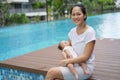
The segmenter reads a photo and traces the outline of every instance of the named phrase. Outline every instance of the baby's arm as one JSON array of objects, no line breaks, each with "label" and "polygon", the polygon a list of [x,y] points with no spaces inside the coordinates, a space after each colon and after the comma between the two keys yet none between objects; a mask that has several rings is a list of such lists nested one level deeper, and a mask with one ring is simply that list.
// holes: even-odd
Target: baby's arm
[{"label": "baby's arm", "polygon": [[69,50],[64,50],[65,55],[66,53],[66,58],[69,59],[69,58],[73,58],[73,57],[70,52]]},{"label": "baby's arm", "polygon": [[63,50],[62,52],[62,55],[64,59],[67,59],[66,54]]}]

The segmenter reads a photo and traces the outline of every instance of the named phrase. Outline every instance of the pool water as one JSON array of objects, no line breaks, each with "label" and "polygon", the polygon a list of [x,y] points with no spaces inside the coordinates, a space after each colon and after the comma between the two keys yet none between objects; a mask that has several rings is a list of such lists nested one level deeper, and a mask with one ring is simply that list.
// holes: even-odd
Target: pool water
[{"label": "pool water", "polygon": [[1,68],[0,66],[0,80],[45,80],[45,76],[40,74],[30,73],[32,72],[27,72],[19,70],[17,70],[6,68]]},{"label": "pool water", "polygon": [[[64,19],[66,20],[51,21],[47,23],[47,22],[38,23],[32,24],[28,24],[16,26],[6,27],[0,28],[0,61],[1,61],[12,58],[18,56],[34,51],[45,48],[49,46],[50,46],[60,43],[58,42],[62,40],[66,40],[68,39],[67,35],[71,28],[73,28],[75,26],[72,21],[71,19]],[[120,12],[116,12],[118,13],[112,13],[100,15],[94,16],[89,16],[87,20],[87,23],[92,26],[95,30],[98,38],[114,38],[119,39],[120,37],[120,22],[119,24],[120,18]]]}]

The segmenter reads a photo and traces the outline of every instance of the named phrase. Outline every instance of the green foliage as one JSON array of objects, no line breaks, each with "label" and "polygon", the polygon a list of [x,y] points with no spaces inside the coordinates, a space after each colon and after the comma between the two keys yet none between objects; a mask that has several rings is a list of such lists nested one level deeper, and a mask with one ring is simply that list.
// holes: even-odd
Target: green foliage
[{"label": "green foliage", "polygon": [[64,0],[53,0],[52,5],[53,6],[55,6],[53,8],[55,11],[61,8],[62,5],[63,7],[63,4]]},{"label": "green foliage", "polygon": [[26,23],[30,22],[29,21],[28,17],[25,16],[25,14],[21,14],[20,16],[19,14],[18,20],[18,24],[21,24],[22,22],[22,24]]},{"label": "green foliage", "polygon": [[16,14],[10,15],[8,11],[9,4],[8,6],[7,2],[6,4],[0,3],[0,26],[9,25],[18,24],[22,24],[30,22],[29,19],[24,15],[26,14]]},{"label": "green foliage", "polygon": [[11,16],[11,20],[13,24],[18,23],[20,22],[18,22],[19,20],[20,15],[19,14],[15,14]]},{"label": "green foliage", "polygon": [[43,8],[45,7],[45,3],[39,2],[33,2],[32,5],[33,10],[34,9]]},{"label": "green foliage", "polygon": [[10,6],[6,3],[1,3],[0,1],[0,26],[4,26],[5,24],[6,18],[9,13],[8,10],[8,6]]},{"label": "green foliage", "polygon": [[75,4],[79,2],[83,3],[85,6],[89,15],[98,14],[104,12],[106,10],[110,10],[114,9],[115,1],[117,0],[70,0],[72,1],[66,0],[48,0],[48,10],[50,12],[48,12],[50,16],[52,12],[54,17],[57,16],[64,16],[65,14],[64,13],[66,9],[68,11],[68,15],[70,11],[72,5],[68,5],[71,4]]},{"label": "green foliage", "polygon": [[116,1],[114,0],[98,0],[98,2],[97,0],[98,4],[112,4]]},{"label": "green foliage", "polygon": [[29,19],[24,15],[26,14],[14,14],[10,16],[9,14],[7,18],[7,23],[5,24],[9,25],[18,24],[22,24],[30,22]]},{"label": "green foliage", "polygon": [[109,10],[113,9],[115,4],[115,0],[82,0],[82,3],[85,4],[86,8],[88,12],[88,14],[92,14],[93,12],[97,13],[101,13],[105,11],[105,10]]},{"label": "green foliage", "polygon": [[6,25],[11,25],[12,22],[10,14],[8,14],[6,18],[5,26]]},{"label": "green foliage", "polygon": [[65,6],[64,0],[52,0],[51,4],[53,5],[51,6],[54,17],[58,17],[56,16],[61,15],[61,17],[64,13],[65,8],[63,7],[65,7],[64,4]]},{"label": "green foliage", "polygon": [[33,17],[32,17],[31,21],[34,22],[39,22],[40,20],[40,16],[35,16]]}]

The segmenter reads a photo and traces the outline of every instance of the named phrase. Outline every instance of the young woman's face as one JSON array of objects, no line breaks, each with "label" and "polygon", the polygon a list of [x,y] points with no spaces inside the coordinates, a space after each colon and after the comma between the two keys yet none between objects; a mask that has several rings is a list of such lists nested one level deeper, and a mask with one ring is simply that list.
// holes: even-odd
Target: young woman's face
[{"label": "young woman's face", "polygon": [[72,14],[71,14],[73,22],[77,25],[81,25],[84,21],[84,20],[86,17],[87,16],[82,13],[84,12],[82,12],[80,7],[76,6],[72,9]]}]

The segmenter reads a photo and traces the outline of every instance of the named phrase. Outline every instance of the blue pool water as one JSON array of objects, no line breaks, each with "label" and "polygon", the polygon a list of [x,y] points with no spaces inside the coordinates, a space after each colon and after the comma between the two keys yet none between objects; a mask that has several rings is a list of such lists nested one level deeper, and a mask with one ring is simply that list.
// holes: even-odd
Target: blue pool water
[{"label": "blue pool water", "polygon": [[[75,26],[71,20],[72,19],[65,19],[67,20],[52,21],[47,23],[47,22],[33,24],[29,24],[17,26],[15,28],[15,26],[0,28],[0,61],[1,61],[18,56],[31,52],[37,50],[51,46],[56,44],[60,41],[64,39],[65,40],[67,40],[67,35],[70,29],[74,27]],[[89,16],[87,20],[87,23],[92,26],[95,30],[98,38],[120,38],[120,22],[119,24],[120,18],[120,12],[116,12],[118,13],[112,13],[101,15],[93,16]]]},{"label": "blue pool water", "polygon": [[32,73],[19,70],[17,70],[6,68],[1,68],[0,66],[0,80],[45,80],[45,76],[43,75]]}]

